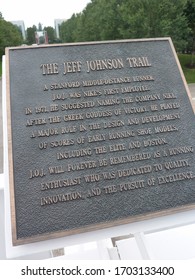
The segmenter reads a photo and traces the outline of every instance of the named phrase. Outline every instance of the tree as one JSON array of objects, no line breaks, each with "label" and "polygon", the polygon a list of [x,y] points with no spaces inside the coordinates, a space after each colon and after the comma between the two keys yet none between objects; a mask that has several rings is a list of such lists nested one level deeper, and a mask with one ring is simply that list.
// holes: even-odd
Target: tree
[{"label": "tree", "polygon": [[102,0],[98,3],[98,0],[92,0],[91,3],[89,3],[83,11],[81,15],[81,17],[79,21],[79,32],[74,32],[77,34],[76,39],[76,40],[81,41],[94,41],[101,40],[100,37],[100,12],[101,8],[100,7],[101,3],[100,3]]},{"label": "tree", "polygon": [[188,28],[186,19],[183,14],[183,10],[186,0],[163,0],[159,1],[155,0],[123,0],[121,7],[121,14],[124,24],[120,31],[123,38],[132,38],[167,37],[171,37],[177,50],[182,51],[186,47],[188,32]]},{"label": "tree", "polygon": [[55,31],[53,27],[49,26],[48,27],[44,27],[44,29],[47,33],[48,39],[48,43],[52,44],[53,43],[56,41]]},{"label": "tree", "polygon": [[175,46],[177,51],[181,51],[185,50],[187,44],[187,40],[189,35],[189,30],[186,18],[183,13],[184,6],[186,2],[186,0],[162,0],[160,4],[160,11],[161,17],[160,24],[160,28],[162,36],[167,36],[171,37]]},{"label": "tree", "polygon": [[60,34],[62,39],[64,42],[85,41],[90,41],[119,39],[121,36],[119,32],[119,28],[121,23],[120,8],[119,10],[120,5],[123,0],[92,0],[81,13],[74,15],[68,20],[61,25],[61,30]]},{"label": "tree", "polygon": [[171,37],[178,52],[186,49],[187,39],[189,34],[189,30],[186,19],[183,13],[184,6],[187,0],[160,0],[162,1],[154,0],[92,0],[81,13],[73,16],[61,25],[61,37],[64,42],[85,41],[113,40],[118,39],[144,38],[161,37]]},{"label": "tree", "polygon": [[119,31],[123,23],[121,19],[120,3],[121,5],[122,1],[120,0],[108,0],[110,1],[104,0],[100,0],[102,1],[98,1],[97,5],[99,10],[97,16],[99,20],[98,21],[100,37],[100,40],[108,40],[120,39],[121,35]]},{"label": "tree", "polygon": [[156,21],[156,18],[158,18],[158,14],[154,14],[154,9],[157,13],[158,9],[155,8],[157,7],[158,3],[157,1],[149,0],[131,0],[127,1],[122,1],[122,4],[120,8],[121,14],[122,19],[125,24],[124,25],[120,27],[120,33],[123,39],[124,38],[138,38],[151,37],[155,37],[155,34],[158,33],[158,25]]},{"label": "tree", "polygon": [[16,26],[11,23],[6,21],[1,17],[0,20],[0,58],[5,52],[5,48],[7,47],[18,46],[22,44],[23,43],[23,39],[21,33]]},{"label": "tree", "polygon": [[77,39],[75,35],[75,33],[78,27],[77,25],[78,23],[79,14],[73,14],[71,18],[61,24],[60,29],[60,38],[61,38],[63,42],[72,42],[77,41]]},{"label": "tree", "polygon": [[192,67],[195,66],[195,63],[193,58],[195,53],[195,0],[188,0],[185,6],[184,11],[184,15],[185,15],[187,19],[188,25],[191,31],[192,43],[192,52],[191,65]]},{"label": "tree", "polygon": [[27,38],[26,40],[28,45],[31,45],[36,43],[35,36],[35,32],[37,31],[37,27],[34,25],[31,27],[27,28],[26,32],[27,34]]}]

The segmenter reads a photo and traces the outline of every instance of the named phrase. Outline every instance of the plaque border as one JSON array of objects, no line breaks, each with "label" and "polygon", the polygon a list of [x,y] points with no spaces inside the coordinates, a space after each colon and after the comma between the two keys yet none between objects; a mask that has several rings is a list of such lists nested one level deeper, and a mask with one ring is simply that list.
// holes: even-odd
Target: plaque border
[{"label": "plaque border", "polygon": [[10,83],[9,66],[10,59],[9,54],[9,50],[26,49],[49,48],[57,47],[70,46],[94,45],[123,43],[164,41],[168,41],[170,45],[172,53],[173,54],[180,74],[193,111],[195,114],[195,107],[193,104],[190,92],[182,69],[177,55],[174,46],[170,37],[165,37],[161,38],[133,39],[117,40],[99,41],[72,43],[55,44],[47,45],[27,46],[13,47],[6,48],[5,54],[6,60],[6,98],[7,120],[8,162],[9,160],[8,167],[9,173],[8,175],[10,203],[11,213],[11,224],[12,240],[13,246],[15,246],[52,239],[60,238],[71,235],[79,234],[87,232],[96,231],[103,229],[109,228],[126,224],[159,217],[174,214],[183,211],[189,211],[195,209],[195,203],[178,207],[174,207],[169,209],[157,211],[150,213],[138,215],[133,216],[103,223],[93,224],[76,229],[67,230],[62,230],[50,233],[47,233],[25,238],[17,238],[17,228],[15,200],[14,181],[13,151],[12,146],[11,111]]}]

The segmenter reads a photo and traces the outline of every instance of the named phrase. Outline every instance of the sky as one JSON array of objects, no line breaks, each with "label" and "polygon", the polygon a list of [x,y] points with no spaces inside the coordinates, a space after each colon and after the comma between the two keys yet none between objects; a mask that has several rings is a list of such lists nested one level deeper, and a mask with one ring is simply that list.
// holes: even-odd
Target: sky
[{"label": "sky", "polygon": [[34,25],[38,26],[39,22],[44,26],[50,26],[54,27],[54,19],[69,19],[73,13],[79,13],[85,8],[87,4],[91,2],[90,0],[33,0],[29,1],[25,0],[1,0],[0,8],[0,12],[2,13],[3,18],[7,21],[12,21],[23,20],[25,25],[25,29]]}]

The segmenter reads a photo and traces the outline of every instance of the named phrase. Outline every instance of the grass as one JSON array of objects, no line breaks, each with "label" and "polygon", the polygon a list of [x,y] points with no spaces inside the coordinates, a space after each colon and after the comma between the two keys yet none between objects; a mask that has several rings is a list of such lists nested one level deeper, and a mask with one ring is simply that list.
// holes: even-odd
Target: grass
[{"label": "grass", "polygon": [[[187,65],[189,65],[191,60],[191,55],[189,54],[178,54],[178,57],[180,61],[181,66],[183,70],[187,83],[195,83],[195,68],[193,69],[187,68],[186,64]],[[195,58],[194,59],[195,61]]]}]

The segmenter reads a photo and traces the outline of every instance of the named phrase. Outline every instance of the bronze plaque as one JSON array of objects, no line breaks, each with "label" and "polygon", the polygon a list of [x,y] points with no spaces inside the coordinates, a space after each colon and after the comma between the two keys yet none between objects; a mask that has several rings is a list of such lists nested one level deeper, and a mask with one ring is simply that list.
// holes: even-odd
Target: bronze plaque
[{"label": "bronze plaque", "polygon": [[10,181],[13,244],[16,245],[69,235],[122,224],[185,209],[192,209],[195,204],[195,170],[194,147],[195,133],[194,116],[186,84],[170,38],[100,42],[14,48],[7,49],[7,81]]}]

